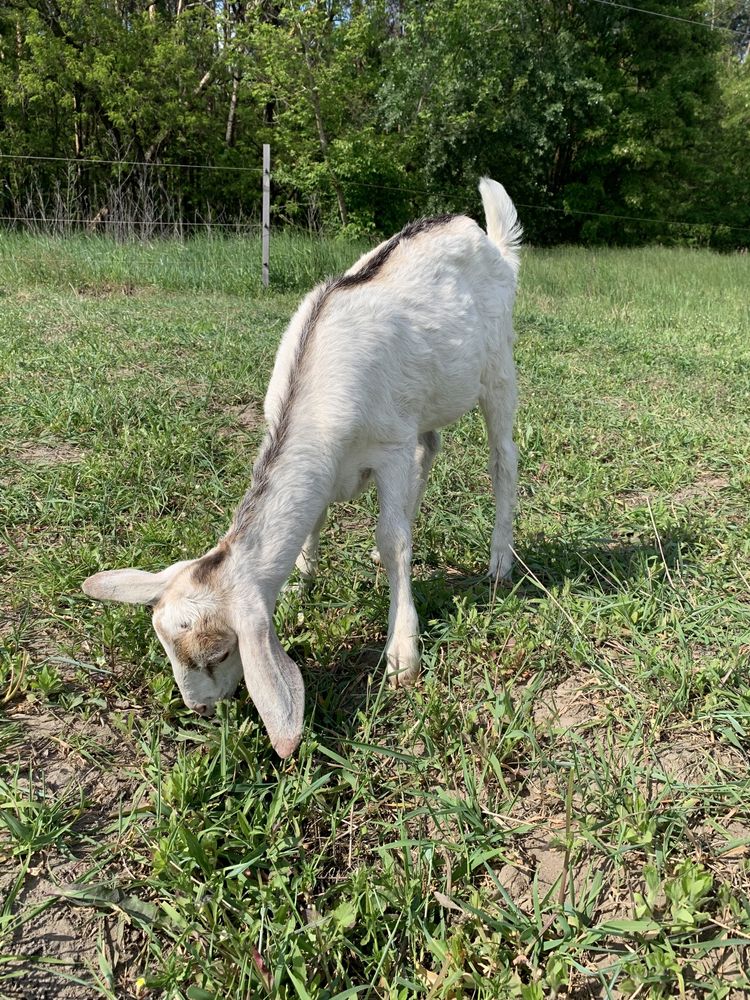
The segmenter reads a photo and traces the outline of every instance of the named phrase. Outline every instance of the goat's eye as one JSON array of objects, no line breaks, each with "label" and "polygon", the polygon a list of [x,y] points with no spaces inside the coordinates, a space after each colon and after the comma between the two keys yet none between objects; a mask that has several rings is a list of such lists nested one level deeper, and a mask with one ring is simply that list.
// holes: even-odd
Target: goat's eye
[{"label": "goat's eye", "polygon": [[223,662],[227,659],[229,655],[228,649],[224,654],[213,661],[213,665],[219,664]]}]

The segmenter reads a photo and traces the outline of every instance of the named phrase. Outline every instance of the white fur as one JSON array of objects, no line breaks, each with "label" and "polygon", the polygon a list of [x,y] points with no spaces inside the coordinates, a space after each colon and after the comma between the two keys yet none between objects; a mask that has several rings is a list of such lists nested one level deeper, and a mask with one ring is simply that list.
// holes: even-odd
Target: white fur
[{"label": "white fur", "polygon": [[[512,319],[521,234],[514,207],[501,185],[486,178],[480,186],[490,237],[464,216],[402,240],[375,276],[360,284],[334,289],[327,297],[302,356],[293,403],[285,414],[301,332],[321,293],[318,288],[305,298],[281,340],[264,404],[271,439],[285,415],[288,428],[264,490],[252,504],[252,516],[236,522],[222,543],[229,553],[207,585],[192,581],[192,563],[171,575],[158,574],[158,634],[171,659],[186,702],[203,713],[227,693],[221,669],[231,683],[241,661],[248,687],[280,753],[291,753],[301,736],[303,695],[300,673],[278,644],[272,623],[278,593],[296,561],[305,581],[316,573],[318,536],[329,502],[352,497],[374,478],[381,506],[376,535],[380,559],[388,574],[391,602],[386,650],[389,676],[394,685],[412,682],[419,664],[418,622],[411,591],[411,528],[439,442],[437,431],[480,403],[487,424],[496,513],[489,561],[493,579],[511,572],[512,521],[516,484],[516,450],[511,437],[516,398]],[[204,612],[222,635],[230,633],[235,644],[226,666],[215,667],[213,684],[188,682],[174,648],[178,627],[195,627]],[[91,578],[84,587],[94,596],[128,600],[128,581],[116,571]],[[347,274],[356,274],[378,249],[357,261]],[[143,577],[138,577],[138,594],[144,593]]]}]

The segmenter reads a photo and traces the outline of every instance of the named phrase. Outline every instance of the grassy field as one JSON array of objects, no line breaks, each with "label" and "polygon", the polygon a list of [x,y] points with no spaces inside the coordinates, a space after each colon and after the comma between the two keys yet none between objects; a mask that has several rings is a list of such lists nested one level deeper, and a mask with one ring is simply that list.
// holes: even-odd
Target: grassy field
[{"label": "grassy field", "polygon": [[482,422],[474,413],[446,433],[415,535],[415,595],[422,625],[424,675],[414,690],[391,692],[382,681],[388,586],[371,561],[375,496],[337,508],[323,540],[321,579],[309,595],[286,594],[278,610],[278,634],[304,673],[308,697],[305,736],[295,757],[280,763],[244,693],[209,721],[184,710],[146,610],[91,603],[80,591],[81,580],[99,568],[138,565],[151,570],[208,549],[226,528],[262,434],[261,404],[277,341],[301,293],[313,280],[354,260],[358,247],[289,239],[275,243],[276,291],[260,293],[257,247],[235,241],[117,247],[95,239],[64,242],[4,236],[0,244],[0,995],[27,998],[346,998],[742,997],[750,995],[750,693],[750,541],[747,494],[750,483],[750,258],[674,250],[525,252],[517,318],[521,402],[516,431],[522,465],[513,585],[494,593],[484,577],[493,514]]}]

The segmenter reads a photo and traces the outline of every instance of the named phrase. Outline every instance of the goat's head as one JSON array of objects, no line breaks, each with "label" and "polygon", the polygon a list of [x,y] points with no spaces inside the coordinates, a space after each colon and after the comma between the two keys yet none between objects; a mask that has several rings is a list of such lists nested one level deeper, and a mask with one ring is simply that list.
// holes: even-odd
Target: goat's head
[{"label": "goat's head", "polygon": [[83,584],[84,593],[96,599],[148,605],[153,608],[152,624],[172,666],[174,676],[185,704],[202,716],[212,715],[217,702],[233,695],[242,675],[277,752],[284,758],[293,752],[301,738],[304,706],[304,685],[298,668],[283,650],[274,631],[272,622],[263,608],[254,607],[234,581],[228,552],[220,547],[201,559],[178,562],[157,574],[135,569],[110,570],[90,576]]}]

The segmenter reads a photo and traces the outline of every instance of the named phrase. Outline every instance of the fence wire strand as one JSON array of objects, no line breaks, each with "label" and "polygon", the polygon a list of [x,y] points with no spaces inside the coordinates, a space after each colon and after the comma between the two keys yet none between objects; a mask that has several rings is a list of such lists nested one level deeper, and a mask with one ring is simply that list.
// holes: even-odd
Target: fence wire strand
[{"label": "fence wire strand", "polygon": [[[156,228],[210,228],[237,230],[260,229],[259,223],[194,221],[180,220],[166,222],[154,220],[112,219],[105,217],[98,219],[86,219],[56,215],[40,216],[0,215],[0,222],[22,223],[28,226],[39,224],[65,225],[88,227],[121,225],[135,231]],[[531,211],[552,212],[567,216],[579,216],[650,225],[672,226],[704,230],[711,228],[729,232],[750,233],[750,227],[740,227],[713,220],[695,221],[635,216],[556,206],[514,202],[517,208]],[[172,163],[156,163],[149,161],[116,160],[6,153],[0,153],[0,160],[45,161],[66,163],[161,168],[243,172],[262,175],[262,167]],[[362,181],[338,176],[337,182],[345,186],[429,197],[432,193],[425,189]],[[596,2],[663,16],[656,12],[617,3],[613,0],[593,0]]]},{"label": "fence wire strand", "polygon": [[617,2],[617,0],[592,0],[596,3],[646,15],[653,16],[668,20],[697,26],[711,30],[728,32],[732,32],[731,27],[720,25],[714,25],[703,21],[699,21],[648,9]]},{"label": "fence wire strand", "polygon": [[262,174],[262,169],[250,166],[243,166],[208,164],[184,163],[107,159],[76,157],[50,156],[24,154],[0,153],[0,159],[27,161],[58,162],[81,164],[125,166],[141,166],[156,169],[167,169],[172,168],[181,169],[240,172]]}]

